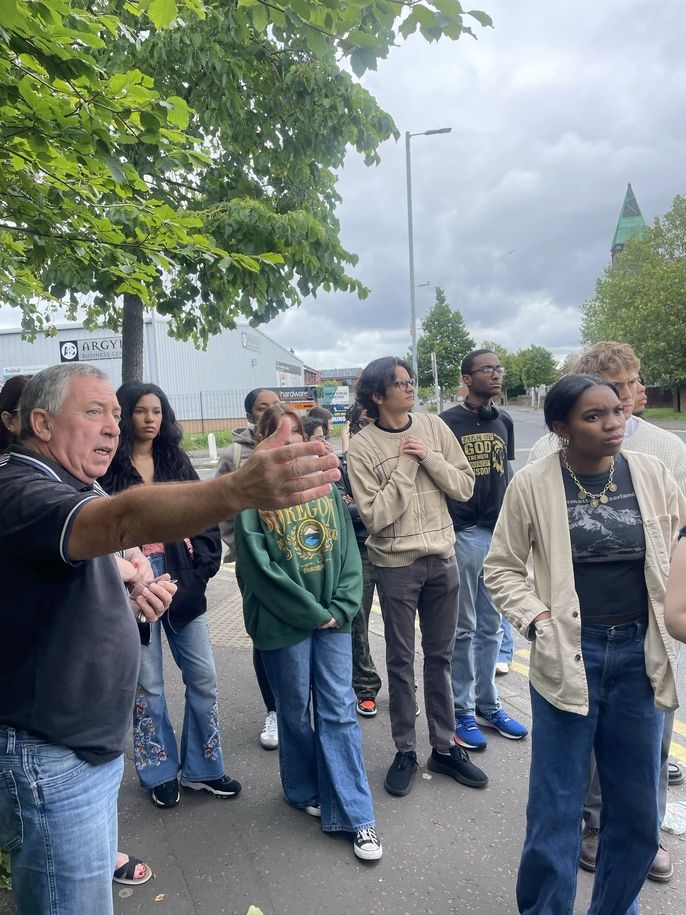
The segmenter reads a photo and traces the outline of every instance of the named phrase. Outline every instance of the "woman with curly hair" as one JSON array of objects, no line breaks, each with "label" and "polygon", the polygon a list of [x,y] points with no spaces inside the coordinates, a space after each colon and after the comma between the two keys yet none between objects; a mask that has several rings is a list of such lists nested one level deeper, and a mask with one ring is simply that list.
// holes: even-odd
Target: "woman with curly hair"
[{"label": "woman with curly hair", "polygon": [[[221,542],[217,527],[175,543],[141,545],[156,575],[169,572],[179,585],[175,600],[160,621],[150,625],[150,643],[143,647],[133,720],[135,766],[141,785],[150,791],[152,801],[159,807],[174,807],[180,799],[177,775],[181,772],[181,785],[192,790],[204,790],[221,799],[238,795],[242,786],[225,773],[220,742],[216,674],[207,621],[205,591],[209,578],[217,573],[221,556]],[[118,388],[117,395],[122,411],[119,448],[101,485],[112,494],[136,485],[199,479],[186,453],[181,447],[182,431],[165,394],[157,385],[129,382]],[[167,709],[163,680],[162,627],[185,684],[185,708],[180,750]]]}]

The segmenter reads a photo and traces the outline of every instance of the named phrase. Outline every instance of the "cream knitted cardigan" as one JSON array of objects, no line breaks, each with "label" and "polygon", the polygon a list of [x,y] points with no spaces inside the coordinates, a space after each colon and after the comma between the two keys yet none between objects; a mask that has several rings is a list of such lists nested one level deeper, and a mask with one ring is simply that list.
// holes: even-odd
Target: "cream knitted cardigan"
[{"label": "cream knitted cardigan", "polygon": [[[348,454],[348,472],[357,508],[369,534],[366,544],[371,562],[382,567],[400,567],[409,565],[420,557],[431,555],[445,557],[452,556],[455,538],[452,521],[447,508],[446,495],[458,501],[468,501],[473,494],[474,473],[456,437],[445,423],[434,414],[412,414],[412,425],[403,432],[386,432],[372,423],[351,438]],[[420,463],[408,456],[398,454],[401,441],[410,435],[420,439],[429,447],[427,457]]]}]

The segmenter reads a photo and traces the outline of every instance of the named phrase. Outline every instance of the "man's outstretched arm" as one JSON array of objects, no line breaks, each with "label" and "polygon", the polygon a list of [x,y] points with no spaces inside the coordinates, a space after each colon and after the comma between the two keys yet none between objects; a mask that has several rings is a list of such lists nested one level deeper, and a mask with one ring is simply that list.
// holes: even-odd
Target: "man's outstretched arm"
[{"label": "man's outstretched arm", "polygon": [[151,542],[172,542],[198,533],[247,508],[274,509],[296,505],[324,496],[339,478],[338,460],[321,441],[284,446],[290,432],[290,421],[284,416],[277,432],[259,446],[243,467],[231,474],[206,481],[139,486],[108,499],[92,499],[79,510],[69,534],[67,552],[72,561],[91,559],[120,549]]}]

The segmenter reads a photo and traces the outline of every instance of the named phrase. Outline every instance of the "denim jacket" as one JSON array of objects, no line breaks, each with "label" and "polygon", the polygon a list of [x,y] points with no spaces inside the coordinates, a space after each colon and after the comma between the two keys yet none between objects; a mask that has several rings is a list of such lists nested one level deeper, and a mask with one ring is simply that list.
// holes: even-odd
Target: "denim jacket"
[{"label": "denim jacket", "polygon": [[[575,587],[565,492],[558,452],[529,464],[517,473],[509,485],[484,566],[484,579],[495,605],[531,643],[530,680],[535,689],[556,708],[583,715],[588,714],[588,692],[581,646],[581,615]],[[629,466],[646,536],[645,577],[649,601],[649,618],[645,643],[646,669],[652,685],[658,710],[674,710],[678,705],[675,678],[676,648],[664,625],[663,606],[671,553],[677,542],[680,527],[686,522],[686,502],[672,474],[656,457],[623,450]],[[536,616],[548,609],[552,618],[531,625]],[[529,557],[533,567],[533,580],[527,575]]]}]

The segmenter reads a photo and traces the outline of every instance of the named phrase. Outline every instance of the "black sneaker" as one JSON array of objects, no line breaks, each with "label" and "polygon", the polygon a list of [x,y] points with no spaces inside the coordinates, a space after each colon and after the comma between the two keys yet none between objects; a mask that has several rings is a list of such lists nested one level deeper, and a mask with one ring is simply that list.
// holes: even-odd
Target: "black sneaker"
[{"label": "black sneaker", "polygon": [[241,784],[224,773],[221,778],[209,781],[199,782],[186,780],[183,776],[180,780],[181,785],[186,788],[191,790],[198,791],[204,790],[219,798],[228,798],[233,797],[239,794],[241,790]]},{"label": "black sneaker", "polygon": [[388,793],[397,796],[406,796],[410,791],[417,764],[417,759],[415,751],[408,751],[406,752],[397,752],[393,763],[388,771],[384,782],[384,786]]},{"label": "black sneaker", "polygon": [[156,806],[163,808],[171,808],[179,804],[180,796],[177,778],[175,778],[152,788],[151,793],[151,799]]},{"label": "black sneaker", "polygon": [[380,842],[373,827],[364,828],[357,831],[353,843],[354,853],[357,857],[363,860],[379,860],[382,856],[383,850]]},{"label": "black sneaker", "polygon": [[434,747],[426,765],[431,771],[448,775],[460,783],[470,787],[483,788],[488,784],[488,778],[486,774],[471,762],[467,753],[461,746],[453,745],[450,749],[449,755],[440,754]]}]

